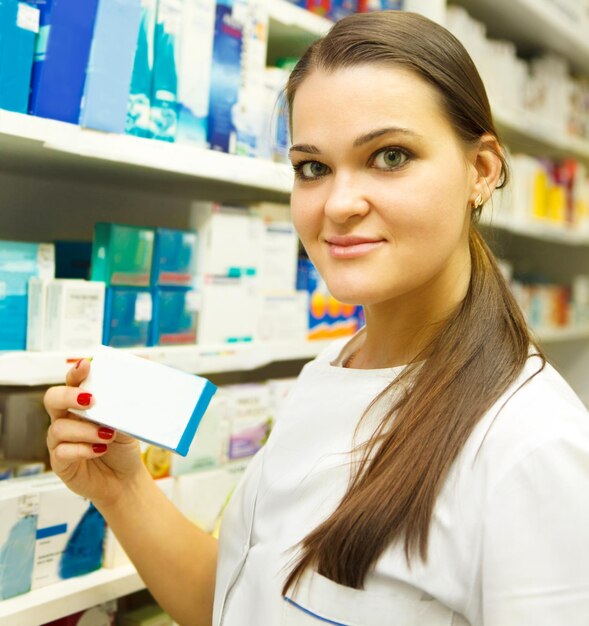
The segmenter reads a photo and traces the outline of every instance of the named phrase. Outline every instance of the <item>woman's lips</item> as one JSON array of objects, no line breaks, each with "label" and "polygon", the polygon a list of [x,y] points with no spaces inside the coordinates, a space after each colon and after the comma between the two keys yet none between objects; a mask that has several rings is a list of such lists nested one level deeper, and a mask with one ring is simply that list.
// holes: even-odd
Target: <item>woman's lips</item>
[{"label": "woman's lips", "polygon": [[333,258],[344,259],[358,258],[367,254],[378,248],[386,242],[384,240],[370,239],[349,236],[344,238],[339,236],[327,238],[326,242],[328,246],[329,253]]}]

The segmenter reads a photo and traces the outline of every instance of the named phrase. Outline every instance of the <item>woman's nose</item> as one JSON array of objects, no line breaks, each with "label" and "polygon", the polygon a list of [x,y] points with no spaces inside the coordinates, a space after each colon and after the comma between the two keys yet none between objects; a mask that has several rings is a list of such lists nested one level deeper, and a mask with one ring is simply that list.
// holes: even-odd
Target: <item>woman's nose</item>
[{"label": "woman's nose", "polygon": [[366,189],[359,178],[349,174],[340,174],[333,177],[331,186],[324,207],[325,214],[328,218],[337,223],[342,223],[355,216],[363,216],[370,210],[370,205],[366,197]]}]

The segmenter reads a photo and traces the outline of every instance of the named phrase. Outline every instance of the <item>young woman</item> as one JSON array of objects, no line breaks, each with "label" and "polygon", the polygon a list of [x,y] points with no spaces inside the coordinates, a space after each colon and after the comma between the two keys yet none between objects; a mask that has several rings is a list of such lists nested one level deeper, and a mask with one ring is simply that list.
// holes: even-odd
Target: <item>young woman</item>
[{"label": "young woman", "polygon": [[156,488],[141,464],[137,443],[126,436],[72,417],[67,409],[80,407],[79,385],[91,367],[85,360],[68,373],[67,386],[49,389],[45,402],[53,421],[47,438],[54,470],[75,491],[91,498],[113,528],[153,594],[181,625],[280,626],[328,623],[359,626],[565,626],[589,625],[589,422],[586,409],[556,371],[545,361],[475,224],[483,206],[506,180],[507,170],[480,76],[460,43],[440,26],[414,14],[387,12],[352,16],[341,21],[303,56],[288,84],[293,144],[290,152],[296,175],[292,196],[292,216],[306,250],[338,300],[364,305],[367,326],[350,340],[337,342],[304,368],[264,449],[254,458],[225,515],[219,544],[187,522]]}]

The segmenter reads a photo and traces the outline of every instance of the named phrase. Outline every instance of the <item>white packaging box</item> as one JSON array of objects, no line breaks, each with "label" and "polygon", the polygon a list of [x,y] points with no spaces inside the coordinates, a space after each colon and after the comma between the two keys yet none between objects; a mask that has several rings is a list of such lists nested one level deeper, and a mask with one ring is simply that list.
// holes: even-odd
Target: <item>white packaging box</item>
[{"label": "white packaging box", "polygon": [[256,340],[258,308],[258,282],[256,276],[245,276],[233,278],[225,277],[206,276],[203,280],[202,291],[203,296],[201,313],[199,323],[197,343],[206,345],[228,343],[250,342]]},{"label": "white packaging box", "polygon": [[309,328],[309,293],[305,291],[296,291],[292,293],[261,295],[258,316],[257,340],[264,342],[306,342]]},{"label": "white packaging box", "polygon": [[176,476],[217,467],[226,461],[226,454],[228,434],[228,396],[221,387],[212,399],[208,409],[202,420],[198,430],[198,434],[187,456],[183,457],[174,454],[171,461],[171,475]]},{"label": "white packaging box", "polygon": [[260,266],[260,288],[264,293],[275,292],[287,292],[296,290],[297,268],[299,243],[298,236],[291,222],[287,221],[272,221],[266,223],[264,234]]},{"label": "white packaging box", "polygon": [[96,570],[102,565],[104,530],[104,519],[88,500],[70,491],[62,482],[39,488],[39,511],[32,585],[32,590],[69,578]]},{"label": "white packaging box", "polygon": [[272,410],[270,396],[270,389],[266,383],[250,383],[238,385],[229,385],[224,387],[229,399],[229,437],[227,454],[229,461],[251,457],[263,446],[272,428]]},{"label": "white packaging box", "polygon": [[230,207],[207,203],[199,203],[195,212],[195,225],[200,237],[199,264],[201,275],[229,276],[254,275],[258,273],[260,268],[260,254],[265,234],[264,221],[244,207]]},{"label": "white packaging box", "polygon": [[72,411],[82,417],[126,433],[152,444],[186,455],[192,442],[200,421],[216,389],[208,380],[125,352],[101,345],[93,352],[93,361],[89,374],[80,387],[94,395],[96,403],[87,410]]},{"label": "white packaging box", "polygon": [[27,321],[26,349],[29,351],[43,351],[45,348],[45,330],[47,315],[47,289],[49,280],[36,277],[29,278],[28,287]]},{"label": "white packaging box", "polygon": [[180,41],[178,74],[178,128],[176,142],[190,141],[203,147],[207,147],[207,119],[208,115],[215,14],[215,0],[184,0]]},{"label": "white packaging box", "polygon": [[[122,547],[111,528],[107,526],[105,531],[103,555],[103,567],[111,569],[123,566],[130,563],[130,559]],[[174,479],[170,477],[166,477],[155,481],[165,495],[172,501],[174,494]]]},{"label": "white packaging box", "polygon": [[174,490],[174,501],[184,515],[203,530],[210,533],[214,532],[218,527],[223,512],[229,500],[245,471],[246,463],[241,462],[232,464],[213,470],[182,475],[175,479]]},{"label": "white packaging box", "polygon": [[50,351],[86,351],[91,350],[102,343],[104,311],[105,287],[104,283],[70,279],[56,279],[47,282],[47,298],[43,349]]},{"label": "white packaging box", "polygon": [[24,593],[31,589],[34,560],[35,546],[39,505],[39,495],[33,490],[17,488],[11,483],[19,481],[7,481],[7,484],[0,486],[0,601]]}]

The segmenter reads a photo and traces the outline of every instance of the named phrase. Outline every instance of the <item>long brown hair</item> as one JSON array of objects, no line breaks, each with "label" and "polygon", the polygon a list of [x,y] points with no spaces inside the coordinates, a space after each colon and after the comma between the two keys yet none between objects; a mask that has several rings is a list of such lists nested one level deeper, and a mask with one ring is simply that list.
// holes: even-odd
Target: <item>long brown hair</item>
[{"label": "long brown hair", "polygon": [[[449,470],[479,420],[506,391],[522,371],[533,345],[545,364],[544,356],[530,335],[525,320],[491,252],[477,228],[478,211],[474,211],[469,232],[471,274],[467,294],[430,343],[372,403],[367,410],[389,398],[386,414],[372,438],[358,450],[362,454],[343,498],[337,509],[302,541],[298,558],[283,587],[285,596],[307,568],[314,567],[327,578],[353,588],[362,588],[365,577],[384,550],[394,542],[403,541],[407,561],[416,554],[427,560],[428,536],[435,502]],[[327,35],[310,46],[292,73],[285,91],[291,112],[298,86],[316,69],[328,72],[351,66],[377,64],[410,69],[434,87],[441,97],[442,107],[460,138],[468,145],[480,140],[486,132],[497,137],[485,88],[473,62],[459,41],[441,26],[415,13],[387,12],[352,15],[336,23]],[[500,186],[508,180],[508,170],[503,153],[497,153],[504,167]]]}]

